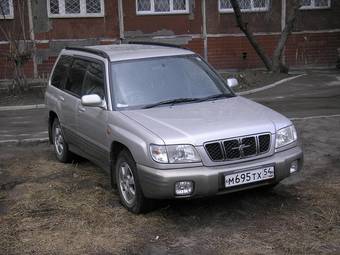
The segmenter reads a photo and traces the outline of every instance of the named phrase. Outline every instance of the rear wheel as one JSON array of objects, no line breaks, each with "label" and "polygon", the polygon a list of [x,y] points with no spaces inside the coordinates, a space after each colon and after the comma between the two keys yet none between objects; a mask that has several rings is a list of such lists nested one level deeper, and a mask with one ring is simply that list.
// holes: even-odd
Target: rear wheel
[{"label": "rear wheel", "polygon": [[70,152],[68,148],[68,144],[66,142],[58,119],[56,119],[58,118],[54,119],[52,126],[52,135],[54,148],[55,154],[58,160],[64,163],[66,163],[70,161],[72,157],[72,153]]},{"label": "rear wheel", "polygon": [[125,150],[120,153],[116,162],[115,172],[116,180],[117,187],[121,202],[129,211],[137,214],[141,213],[146,212],[152,208],[152,201],[144,197],[139,181],[137,173],[137,169],[136,164],[132,156],[128,151]]}]

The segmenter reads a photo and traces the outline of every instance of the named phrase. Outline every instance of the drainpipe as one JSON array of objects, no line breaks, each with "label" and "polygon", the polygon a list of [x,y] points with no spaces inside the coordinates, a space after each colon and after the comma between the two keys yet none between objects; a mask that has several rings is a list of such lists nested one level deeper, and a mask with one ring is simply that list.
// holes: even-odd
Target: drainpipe
[{"label": "drainpipe", "polygon": [[[282,0],[281,18],[281,31],[282,33],[285,28],[286,24],[286,20],[287,8],[286,0]],[[282,60],[285,65],[286,60],[285,57],[285,49],[284,47],[283,53]]]},{"label": "drainpipe", "polygon": [[124,40],[124,17],[123,6],[123,2],[122,0],[118,0],[118,9],[119,25],[119,31],[120,41]]},{"label": "drainpipe", "polygon": [[28,13],[29,29],[30,35],[30,39],[32,43],[32,54],[33,70],[33,74],[34,78],[38,78],[37,60],[36,57],[36,44],[34,30],[33,20],[32,9],[31,0],[27,0]]},{"label": "drainpipe", "polygon": [[208,44],[207,31],[207,27],[206,10],[206,0],[201,0],[202,16],[203,23],[202,36],[204,44],[204,58],[207,62],[208,60]]}]

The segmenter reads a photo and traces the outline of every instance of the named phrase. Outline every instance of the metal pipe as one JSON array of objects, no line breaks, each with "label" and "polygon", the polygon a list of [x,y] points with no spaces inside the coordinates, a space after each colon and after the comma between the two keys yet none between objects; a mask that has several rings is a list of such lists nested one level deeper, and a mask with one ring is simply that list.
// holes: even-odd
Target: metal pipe
[{"label": "metal pipe", "polygon": [[206,9],[206,0],[202,0],[201,2],[202,14],[203,26],[202,31],[203,29],[202,34],[204,46],[204,58],[207,62],[208,60],[208,45],[207,30],[207,26]]},{"label": "metal pipe", "polygon": [[124,17],[123,6],[123,2],[122,0],[118,0],[118,9],[119,25],[119,34],[121,42],[125,37],[124,34]]},{"label": "metal pipe", "polygon": [[32,11],[32,7],[31,0],[27,0],[28,16],[29,25],[30,39],[32,42],[32,54],[33,70],[33,74],[34,78],[38,78],[37,60],[36,57],[36,45],[34,29],[33,18]]},{"label": "metal pipe", "polygon": [[[283,32],[286,26],[286,21],[287,9],[287,5],[286,0],[282,0],[281,18],[281,32]],[[282,54],[282,62],[284,63],[286,62],[285,49],[285,47]]]}]

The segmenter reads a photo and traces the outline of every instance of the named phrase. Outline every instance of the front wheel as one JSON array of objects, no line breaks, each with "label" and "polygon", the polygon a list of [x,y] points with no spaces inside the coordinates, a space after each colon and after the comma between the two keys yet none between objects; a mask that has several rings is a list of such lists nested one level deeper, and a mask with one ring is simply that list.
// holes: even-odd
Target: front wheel
[{"label": "front wheel", "polygon": [[152,208],[152,203],[150,199],[145,198],[143,194],[139,183],[136,164],[133,158],[129,152],[124,150],[119,155],[116,163],[115,172],[117,187],[121,202],[125,208],[132,212],[136,214],[146,212]]}]

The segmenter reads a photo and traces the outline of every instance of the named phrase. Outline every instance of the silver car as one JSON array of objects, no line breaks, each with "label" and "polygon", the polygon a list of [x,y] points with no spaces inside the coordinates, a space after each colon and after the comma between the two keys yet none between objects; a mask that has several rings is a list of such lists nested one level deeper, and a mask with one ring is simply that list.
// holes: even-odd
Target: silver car
[{"label": "silver car", "polygon": [[235,94],[229,87],[238,83],[232,79],[225,81],[199,56],[188,50],[170,46],[146,44],[122,44],[79,48],[65,48],[60,54],[53,69],[46,93],[46,103],[49,114],[48,124],[50,140],[54,146],[56,157],[62,162],[69,162],[75,153],[87,158],[104,169],[109,173],[113,187],[117,188],[122,203],[130,212],[139,213],[148,210],[155,199],[188,198],[222,194],[262,186],[272,186],[294,173],[301,170],[303,162],[303,152],[298,144],[296,131],[291,121],[275,111]]}]

